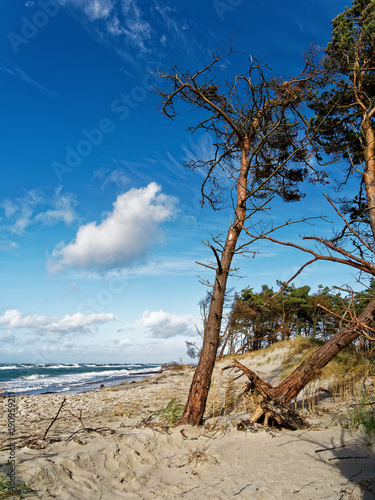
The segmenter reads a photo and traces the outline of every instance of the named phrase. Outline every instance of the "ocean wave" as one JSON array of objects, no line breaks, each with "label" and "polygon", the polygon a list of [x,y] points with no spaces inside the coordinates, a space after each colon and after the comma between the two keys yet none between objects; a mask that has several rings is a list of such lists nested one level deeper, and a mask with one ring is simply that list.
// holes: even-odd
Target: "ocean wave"
[{"label": "ocean wave", "polygon": [[[129,379],[137,379],[143,375],[160,372],[160,366],[152,366],[138,365],[146,367],[135,370],[130,368],[130,365],[118,365],[121,366],[127,366],[127,368],[107,370],[103,369],[98,371],[89,370],[91,371],[71,373],[58,372],[48,374],[44,373],[32,374],[27,374],[17,378],[7,381],[7,389],[19,393],[62,392],[70,391],[71,392],[80,392],[98,387],[102,384],[113,384],[119,381]],[[51,368],[59,365],[53,365],[48,368]]]},{"label": "ocean wave", "polygon": [[146,368],[139,370],[132,370],[131,372],[132,374],[143,373],[156,373],[160,371],[161,367],[162,366],[157,366],[155,367]]},{"label": "ocean wave", "polygon": [[78,368],[81,366],[78,364],[59,364],[55,365],[46,365],[45,368],[52,369],[65,369]]},{"label": "ocean wave", "polygon": [[42,378],[47,378],[50,376],[47,374],[33,374],[31,375],[25,375],[18,378],[20,379],[14,379],[17,380],[36,380]]},{"label": "ocean wave", "polygon": [[125,364],[99,364],[96,366],[103,368],[118,368],[129,367],[133,365]]}]

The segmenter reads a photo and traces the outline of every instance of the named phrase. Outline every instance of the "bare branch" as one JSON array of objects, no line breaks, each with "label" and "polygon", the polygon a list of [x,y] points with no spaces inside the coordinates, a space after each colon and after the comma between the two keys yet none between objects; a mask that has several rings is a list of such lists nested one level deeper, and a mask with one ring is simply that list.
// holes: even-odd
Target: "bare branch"
[{"label": "bare branch", "polygon": [[60,406],[55,416],[50,424],[46,430],[44,434],[42,439],[45,439],[50,429],[56,421],[57,420],[60,413],[66,403],[66,397],[65,395]]},{"label": "bare branch", "polygon": [[202,266],[210,269],[215,271],[218,269],[214,267],[204,263],[198,262],[200,261],[195,261],[195,263]]},{"label": "bare branch", "polygon": [[318,258],[314,258],[307,262],[302,266],[299,269],[289,280],[285,282],[285,284],[281,287],[279,291],[272,296],[265,304],[261,306],[261,309],[265,308],[271,301],[284,291],[291,282],[308,266],[312,264],[314,262],[318,260]]},{"label": "bare branch", "polygon": [[213,252],[215,256],[217,262],[218,268],[217,268],[219,273],[222,274],[223,271],[222,268],[221,262],[216,249],[210,243],[203,241],[204,244],[210,248]]},{"label": "bare branch", "polygon": [[374,249],[369,246],[360,236],[350,225],[346,219],[337,208],[329,197],[324,193],[323,194],[327,200],[331,205],[339,216],[344,220],[345,225],[362,244],[369,250],[373,253],[375,253]]}]

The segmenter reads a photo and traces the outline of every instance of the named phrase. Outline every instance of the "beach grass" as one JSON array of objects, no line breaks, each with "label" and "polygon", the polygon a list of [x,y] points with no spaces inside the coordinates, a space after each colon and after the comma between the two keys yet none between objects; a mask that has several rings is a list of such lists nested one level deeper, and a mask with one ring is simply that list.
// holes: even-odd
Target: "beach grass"
[{"label": "beach grass", "polygon": [[374,398],[371,398],[367,392],[363,391],[361,395],[360,402],[354,405],[352,410],[348,410],[349,419],[349,423],[351,428],[360,429],[362,436],[369,445],[373,443],[375,439],[375,403]]},{"label": "beach grass", "polygon": [[[331,395],[336,402],[336,397],[352,402],[353,398],[358,398],[364,384],[373,387],[375,380],[375,359],[364,356],[356,350],[354,346],[348,346],[318,372],[312,381],[312,385],[305,388],[295,402],[295,409],[302,404],[301,410],[303,414],[305,405],[309,413],[314,413],[321,398],[319,389]],[[227,355],[222,358],[221,365],[228,364],[235,358],[251,368],[262,371],[271,369],[274,376],[282,380],[292,373],[297,366],[320,347],[323,343],[321,340],[300,336],[289,340],[278,342],[267,348],[237,355]],[[233,383],[237,376],[233,375],[221,380],[223,374],[217,374],[213,378],[207,404],[206,418],[214,418],[242,412],[251,413],[256,402],[251,395],[243,391],[243,387]]]},{"label": "beach grass", "polygon": [[173,425],[177,424],[181,417],[184,409],[184,405],[177,400],[172,398],[165,407],[155,412],[155,416],[157,416],[164,424],[169,425]]},{"label": "beach grass", "polygon": [[[357,351],[354,346],[349,345],[335,356],[321,371],[319,376],[324,378],[337,377],[341,377],[350,373],[351,376],[359,376],[359,377],[375,375],[375,363],[374,359],[370,359]],[[323,345],[322,340],[307,338],[309,337],[299,336],[297,338],[276,343],[269,347],[264,349],[263,356],[265,356],[277,348],[288,348],[281,362],[282,370],[282,377],[285,378],[292,373],[299,364]]]},{"label": "beach grass", "polygon": [[8,472],[9,466],[1,464],[0,467],[0,499],[5,499],[20,500],[29,497],[29,495],[35,495],[35,491],[22,481],[17,479],[14,482],[9,479]]}]

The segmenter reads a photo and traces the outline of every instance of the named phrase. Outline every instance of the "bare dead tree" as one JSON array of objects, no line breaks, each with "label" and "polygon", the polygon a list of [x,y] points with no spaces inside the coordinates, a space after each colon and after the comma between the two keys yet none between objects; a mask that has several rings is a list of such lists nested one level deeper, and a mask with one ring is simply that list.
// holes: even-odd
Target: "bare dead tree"
[{"label": "bare dead tree", "polygon": [[[221,207],[225,197],[225,185],[229,184],[229,191],[232,201],[233,219],[224,238],[212,237],[210,242],[204,242],[212,251],[213,263],[201,264],[215,272],[215,278],[211,287],[209,308],[205,326],[201,353],[180,424],[199,425],[202,421],[219,343],[224,302],[228,278],[233,271],[233,259],[236,254],[249,250],[249,243],[239,240],[244,226],[250,227],[268,207],[274,196],[279,195],[286,201],[298,201],[302,196],[297,185],[306,178],[309,172],[308,137],[301,133],[301,116],[298,109],[303,95],[304,77],[295,78],[291,83],[273,78],[268,69],[251,57],[248,70],[245,74],[237,75],[230,81],[220,82],[216,76],[225,58],[231,55],[231,51],[226,55],[213,54],[211,63],[196,72],[183,71],[174,65],[168,72],[157,72],[156,75],[164,81],[165,87],[154,88],[161,98],[161,111],[168,117],[173,119],[177,116],[176,105],[182,103],[206,116],[190,129],[192,133],[206,132],[213,138],[212,155],[208,158],[197,158],[186,163],[190,169],[203,171],[204,177],[201,188],[202,204],[208,204],[215,210]],[[315,171],[315,177],[321,178],[321,174]]]}]

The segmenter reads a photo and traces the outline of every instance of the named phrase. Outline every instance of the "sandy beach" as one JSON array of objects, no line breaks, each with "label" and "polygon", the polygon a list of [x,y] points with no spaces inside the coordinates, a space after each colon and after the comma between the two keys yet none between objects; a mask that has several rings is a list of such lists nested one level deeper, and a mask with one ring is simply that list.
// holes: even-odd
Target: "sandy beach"
[{"label": "sandy beach", "polygon": [[[17,397],[15,436],[9,436],[7,429],[7,398],[1,398],[1,464],[8,461],[10,447],[15,443],[16,475],[33,490],[24,498],[69,500],[162,499],[225,499],[229,498],[264,499],[375,499],[375,445],[370,443],[360,430],[350,430],[347,419],[349,399],[327,396],[303,412],[311,427],[298,431],[269,429],[259,425],[241,425],[242,421],[249,418],[249,402],[235,400],[245,381],[244,377],[234,382],[234,373],[229,370],[220,375],[220,369],[229,363],[225,359],[216,368],[207,408],[205,425],[200,427],[169,427],[154,413],[174,398],[184,404],[193,374],[193,368],[177,371],[167,371],[141,381],[80,394],[68,394],[58,417],[44,437],[63,401],[61,393]],[[241,361],[256,369],[267,381],[275,383],[280,376],[280,351],[276,350],[266,361],[261,354]]]}]

